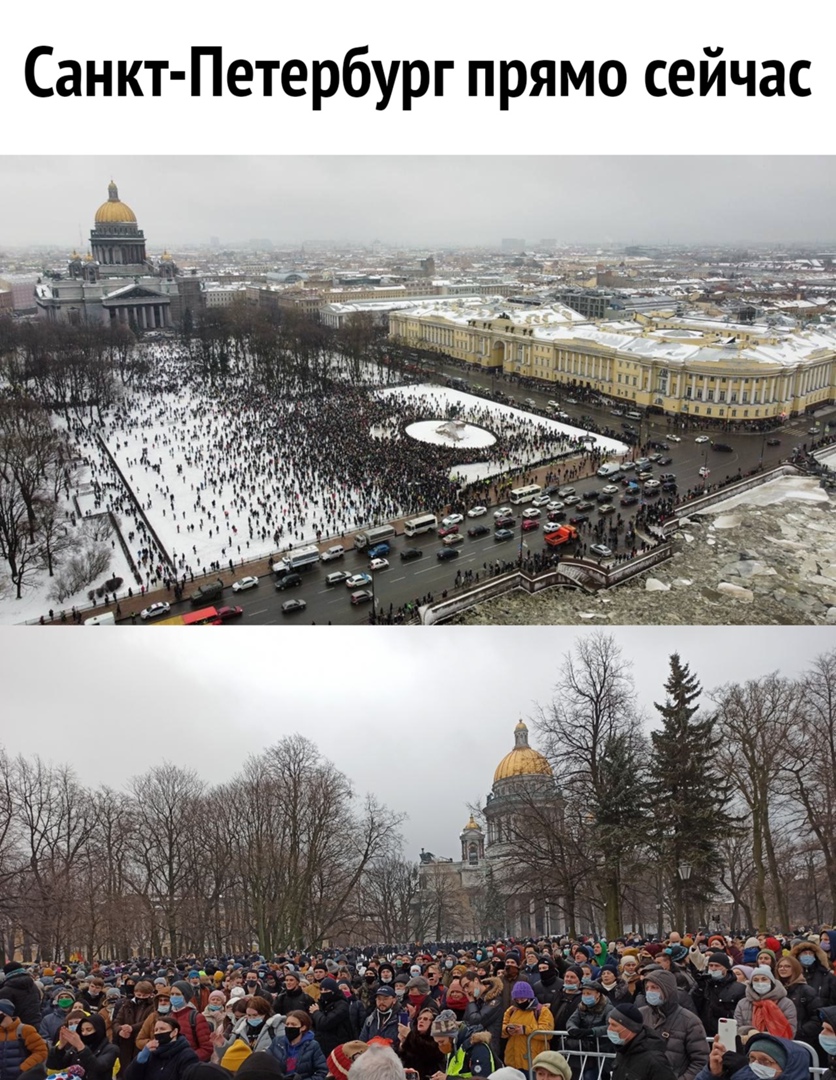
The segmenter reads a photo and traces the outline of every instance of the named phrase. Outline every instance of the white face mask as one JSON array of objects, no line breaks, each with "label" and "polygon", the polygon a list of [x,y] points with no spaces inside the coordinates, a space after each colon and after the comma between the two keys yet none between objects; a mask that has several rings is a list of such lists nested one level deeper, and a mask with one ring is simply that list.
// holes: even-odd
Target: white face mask
[{"label": "white face mask", "polygon": [[762,1064],[750,1062],[749,1066],[754,1075],[762,1080],[771,1080],[778,1075],[778,1068]]},{"label": "white face mask", "polygon": [[759,994],[767,993],[771,987],[771,983],[767,980],[758,980],[751,983],[753,991]]}]

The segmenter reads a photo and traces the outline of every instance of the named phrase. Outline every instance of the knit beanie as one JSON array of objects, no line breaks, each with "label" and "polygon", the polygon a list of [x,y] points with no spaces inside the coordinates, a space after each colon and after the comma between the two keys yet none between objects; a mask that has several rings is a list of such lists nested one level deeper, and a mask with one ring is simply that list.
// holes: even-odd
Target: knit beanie
[{"label": "knit beanie", "polygon": [[358,1040],[353,1040],[337,1046],[327,1058],[328,1074],[336,1080],[344,1080],[348,1075],[349,1070],[354,1060],[368,1048],[367,1044]]},{"label": "knit beanie", "polygon": [[526,1080],[526,1074],[515,1067],[504,1066],[497,1069],[489,1075],[489,1080]]},{"label": "knit beanie", "polygon": [[236,1073],[245,1060],[252,1055],[252,1050],[245,1040],[241,1039],[235,1039],[224,1055],[221,1061],[222,1067],[229,1072]]},{"label": "knit beanie", "polygon": [[9,999],[0,999],[0,1014],[11,1017],[15,1017],[16,1011],[14,1004]]},{"label": "knit beanie", "polygon": [[187,981],[177,981],[173,983],[172,988],[178,990],[185,999],[187,1003],[191,1001],[193,997],[194,989]]},{"label": "knit beanie", "polygon": [[237,1075],[248,1080],[284,1080],[284,1075],[276,1058],[266,1051],[259,1051],[250,1054],[241,1065]]},{"label": "knit beanie", "polygon": [[609,1015],[614,1020],[630,1031],[637,1033],[642,1030],[644,1023],[642,1015],[638,1008],[634,1004],[627,1002],[621,1002]]},{"label": "knit beanie", "polygon": [[732,966],[732,962],[731,959],[727,953],[718,951],[710,954],[708,958],[708,964],[717,964],[723,966],[726,970],[730,970]]},{"label": "knit beanie", "polygon": [[534,993],[533,989],[529,983],[524,981],[518,981],[513,986],[511,994],[511,999],[530,1000],[534,998]]},{"label": "knit beanie", "polygon": [[756,1036],[748,1042],[746,1048],[747,1055],[754,1051],[758,1051],[768,1055],[776,1061],[782,1070],[786,1067],[788,1055],[784,1047],[777,1039],[771,1038],[768,1039]]},{"label": "knit beanie", "polygon": [[564,1080],[571,1080],[571,1068],[565,1057],[560,1053],[556,1051],[544,1051],[537,1055],[532,1064],[532,1069],[542,1068],[553,1075],[561,1077]]},{"label": "knit beanie", "polygon": [[436,1018],[433,1022],[431,1028],[431,1036],[442,1038],[454,1037],[458,1032],[459,1028],[459,1022],[455,1014],[452,1010],[444,1009]]}]

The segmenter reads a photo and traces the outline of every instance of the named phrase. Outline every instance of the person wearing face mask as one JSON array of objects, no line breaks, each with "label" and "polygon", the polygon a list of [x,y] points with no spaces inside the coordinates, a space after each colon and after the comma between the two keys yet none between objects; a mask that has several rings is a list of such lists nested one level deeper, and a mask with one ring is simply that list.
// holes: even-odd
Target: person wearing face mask
[{"label": "person wearing face mask", "polygon": [[339,989],[336,980],[326,976],[321,982],[319,1000],[311,1006],[310,1010],[316,1039],[326,1058],[338,1045],[353,1040],[349,1004]]},{"label": "person wearing face mask", "polygon": [[193,994],[191,985],[186,980],[178,980],[172,985],[170,998],[171,1008],[170,1015],[178,1021],[181,1036],[184,1037],[196,1054],[199,1061],[209,1061],[213,1051],[210,1027],[203,1015],[193,1005]]},{"label": "person wearing face mask", "polygon": [[[339,978],[338,983],[338,989],[348,1003],[350,1019],[355,1040],[357,1039],[364,1023],[366,1018],[366,1010],[354,991],[348,978]],[[405,992],[405,985],[398,982],[396,977],[395,991],[397,996],[398,1009],[402,1008],[401,1002]],[[400,994],[397,993],[400,988]]]},{"label": "person wearing face mask", "polygon": [[638,1007],[628,1002],[624,1002],[610,1012],[607,1023],[606,1035],[616,1053],[616,1057],[612,1072],[612,1080],[677,1080],[666,1055],[664,1041],[660,1036],[646,1027]]},{"label": "person wearing face mask", "polygon": [[114,1021],[118,1022],[118,1014],[124,1001],[120,991],[117,987],[110,986],[105,991],[105,1000],[98,1012],[105,1022],[107,1038],[109,1042],[115,1043],[114,1026]]},{"label": "person wearing face mask", "polygon": [[48,1051],[46,1043],[33,1025],[23,1023],[17,1013],[15,1004],[9,999],[0,997],[0,1080],[24,1080],[28,1077],[37,1077],[41,1080],[45,1075],[45,1063]]},{"label": "person wearing face mask", "polygon": [[138,1054],[137,1039],[145,1022],[155,1009],[154,988],[150,981],[141,980],[135,983],[133,996],[122,1003],[114,1032],[113,1040],[118,1050],[120,1069],[125,1070]]},{"label": "person wearing face mask", "polygon": [[65,1025],[67,1016],[76,1001],[73,991],[65,986],[59,986],[52,995],[52,1009],[44,1017],[39,1026],[39,1034],[49,1043],[54,1041],[61,1027]]},{"label": "person wearing face mask", "polygon": [[646,1004],[638,1007],[646,1028],[659,1034],[664,1041],[667,1058],[678,1080],[694,1080],[697,1075],[707,1064],[709,1051],[704,1027],[697,1016],[679,1004],[676,980],[670,972],[659,969],[653,971],[646,976],[644,997]]},{"label": "person wearing face mask", "polygon": [[533,989],[528,982],[518,981],[512,988],[512,1004],[504,1013],[502,1027],[502,1035],[506,1040],[504,1057],[505,1065],[526,1071],[530,1069],[531,1059],[539,1053],[550,1048],[549,1036],[537,1036],[528,1041],[528,1035],[535,1030],[556,1030],[552,1014],[548,1006],[540,1004],[535,997]]},{"label": "person wearing face mask", "polygon": [[104,1000],[104,981],[101,977],[96,976],[90,978],[86,987],[79,992],[78,996],[78,1000],[82,1002],[88,1011],[97,1011],[102,1007]]},{"label": "person wearing face mask", "polygon": [[172,1011],[171,998],[171,989],[167,986],[158,986],[156,995],[153,1001],[153,1008],[147,1015],[137,1036],[135,1042],[137,1051],[141,1051],[153,1037],[155,1025],[158,1018],[166,1018],[170,1016]]},{"label": "person wearing face mask", "polygon": [[151,1033],[151,1037],[128,1068],[124,1080],[182,1080],[187,1070],[199,1064],[197,1055],[181,1032],[178,1022],[170,1016],[156,1018]]},{"label": "person wearing face mask", "polygon": [[399,1030],[399,1046],[394,1047],[399,1054],[404,1069],[413,1069],[419,1074],[419,1080],[427,1080],[444,1067],[445,1057],[431,1033],[432,1024],[438,1014],[434,1006],[430,1005],[421,1010],[412,1025],[403,1025]]},{"label": "person wearing face mask", "polygon": [[232,1058],[226,1059],[228,1051],[239,1043],[243,1043],[250,1053],[266,1052],[276,1038],[284,1035],[285,1016],[274,1014],[270,1004],[261,996],[251,996],[244,999],[246,1003],[244,1014],[233,1026],[230,1036],[223,1042],[215,1035],[212,1040],[215,1048],[215,1057],[222,1066],[229,1069]]},{"label": "person wearing face mask", "polygon": [[600,984],[595,980],[587,977],[582,980],[580,998],[575,1011],[566,1022],[566,1029],[570,1037],[567,1046],[572,1049],[598,1051],[598,1040],[606,1035],[608,1015],[612,1010],[612,1005],[600,989]]},{"label": "person wearing face mask", "polygon": [[226,1016],[226,994],[221,990],[212,990],[209,995],[207,1004],[203,1011],[203,1015],[210,1027],[212,1033],[225,1026]]},{"label": "person wearing face mask", "polygon": [[718,1033],[718,1022],[720,1018],[733,1019],[739,1001],[745,997],[746,987],[738,982],[731,969],[733,961],[725,951],[710,954],[704,971],[696,977],[696,987],[692,994],[697,1013],[705,1029],[707,1036],[712,1037]]},{"label": "person wearing face mask", "polygon": [[396,996],[392,987],[381,984],[378,988],[374,1009],[365,1020],[359,1036],[360,1041],[367,1042],[374,1038],[381,1038],[389,1041],[392,1045],[396,1045],[398,1038],[398,1028],[399,1016]]},{"label": "person wearing face mask", "polygon": [[775,973],[785,988],[789,999],[795,1007],[797,1016],[796,1029],[796,1038],[815,1048],[821,1027],[820,1011],[822,1007],[815,990],[807,984],[801,965],[796,957],[789,955],[779,957]]},{"label": "person wearing face mask", "polygon": [[576,966],[571,966],[564,972],[563,983],[560,993],[551,1007],[556,1030],[566,1030],[566,1025],[569,1018],[577,1009],[580,1001],[581,989],[581,982],[583,978],[582,968]]},{"label": "person wearing face mask", "polygon": [[810,1056],[807,1050],[791,1041],[765,1034],[754,1034],[747,1044],[745,1054],[726,1052],[718,1036],[714,1039],[707,1067],[702,1070],[696,1080],[711,1080],[721,1077],[725,1080],[802,1080],[809,1077]]},{"label": "person wearing face mask", "polygon": [[751,1032],[765,1033],[792,1040],[795,1036],[797,1021],[796,1010],[783,985],[768,967],[756,967],[745,990],[745,995],[737,1004],[734,1017],[738,1025],[738,1035],[745,1041]]},{"label": "person wearing face mask", "polygon": [[287,1015],[284,1026],[284,1033],[273,1039],[268,1052],[277,1061],[286,1077],[294,1074],[301,1080],[325,1080],[328,1074],[328,1068],[326,1058],[312,1030],[310,1014],[299,1010]]},{"label": "person wearing face mask", "polygon": [[536,971],[531,979],[535,995],[540,1003],[547,1005],[551,1008],[560,995],[563,983],[559,976],[552,957],[544,953],[538,958]]},{"label": "person wearing face mask", "polygon": [[820,1009],[819,1017],[821,1022],[821,1030],[818,1036],[817,1041],[821,1063],[827,1070],[822,1076],[822,1080],[836,1080],[836,1006]]},{"label": "person wearing face mask", "polygon": [[502,1026],[505,1010],[502,1003],[502,981],[498,978],[489,976],[479,977],[475,970],[465,972],[461,979],[461,985],[468,998],[468,1003],[464,1015],[464,1023],[469,1028],[480,1028],[490,1033],[491,1039],[491,1048],[496,1058],[501,1061]]},{"label": "person wearing face mask", "polygon": [[70,1030],[69,1025],[60,1029],[58,1039],[49,1049],[46,1064],[48,1069],[62,1071],[73,1065],[79,1065],[85,1069],[85,1080],[111,1080],[114,1066],[118,1056],[118,1048],[107,1040],[105,1021],[98,1013],[92,1013],[82,1019],[75,1031]]},{"label": "person wearing face mask", "polygon": [[[793,946],[791,950],[791,955],[796,956],[802,966],[807,983],[815,989],[824,1007],[836,1006],[836,979],[831,970],[831,962],[820,944],[810,941],[804,940]],[[832,939],[828,933],[828,941]]]},{"label": "person wearing face mask", "polygon": [[284,987],[274,1000],[274,1010],[278,1013],[285,1015],[294,1010],[308,1011],[314,1002],[313,998],[307,994],[301,986],[297,971],[289,971],[285,972]]}]

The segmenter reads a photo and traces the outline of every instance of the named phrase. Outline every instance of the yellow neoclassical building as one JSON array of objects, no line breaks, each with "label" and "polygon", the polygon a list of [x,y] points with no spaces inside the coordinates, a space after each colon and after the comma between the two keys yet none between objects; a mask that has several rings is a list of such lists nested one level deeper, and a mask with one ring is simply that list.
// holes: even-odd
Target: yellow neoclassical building
[{"label": "yellow neoclassical building", "polygon": [[719,322],[696,312],[679,316],[641,314],[618,321],[591,322],[571,309],[558,304],[536,307],[510,304],[507,300],[474,298],[433,302],[389,315],[389,337],[412,347],[438,351],[486,371],[496,369],[568,388],[582,384],[624,404],[678,414],[742,422],[802,414],[836,399],[836,326],[821,323],[798,329]]}]

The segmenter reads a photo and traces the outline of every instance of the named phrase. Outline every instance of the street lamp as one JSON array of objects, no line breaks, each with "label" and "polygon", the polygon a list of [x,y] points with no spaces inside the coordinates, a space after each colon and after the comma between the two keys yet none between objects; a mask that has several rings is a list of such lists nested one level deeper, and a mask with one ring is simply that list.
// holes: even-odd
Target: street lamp
[{"label": "street lamp", "polygon": [[[692,868],[691,864],[687,863],[680,863],[678,866],[678,874],[681,881],[686,885],[691,876]],[[687,930],[688,926],[690,925],[688,897],[686,887],[683,908],[684,906],[684,913],[685,924],[683,929]]]},{"label": "street lamp", "polygon": [[683,863],[678,866],[678,873],[681,880],[686,882],[690,879],[692,867],[689,863]]}]

